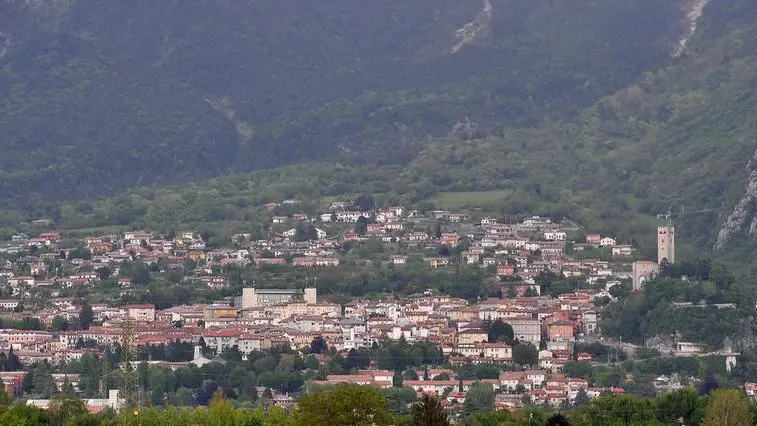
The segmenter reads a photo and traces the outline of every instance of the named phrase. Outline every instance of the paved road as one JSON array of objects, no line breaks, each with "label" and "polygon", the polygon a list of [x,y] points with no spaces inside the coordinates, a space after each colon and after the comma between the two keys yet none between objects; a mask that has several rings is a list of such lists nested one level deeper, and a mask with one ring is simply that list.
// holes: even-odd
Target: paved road
[{"label": "paved road", "polygon": [[586,343],[590,344],[595,343],[599,343],[603,345],[623,350],[627,354],[629,359],[633,359],[636,349],[645,347],[643,346],[637,345],[619,340],[614,339],[605,337],[601,339],[596,336],[586,336],[578,340],[578,343]]}]

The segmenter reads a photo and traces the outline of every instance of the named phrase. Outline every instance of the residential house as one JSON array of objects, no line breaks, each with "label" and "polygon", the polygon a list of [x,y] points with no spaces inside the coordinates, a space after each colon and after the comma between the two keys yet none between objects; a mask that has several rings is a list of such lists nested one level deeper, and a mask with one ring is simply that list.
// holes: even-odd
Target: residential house
[{"label": "residential house", "polygon": [[140,245],[143,241],[149,245],[153,237],[152,233],[141,231],[133,231],[131,232],[126,232],[124,235],[124,243],[129,244]]},{"label": "residential house", "polygon": [[429,237],[428,234],[421,232],[415,232],[408,234],[406,238],[408,242],[413,243],[422,243],[428,241]]},{"label": "residential house", "polygon": [[488,333],[481,329],[477,328],[473,328],[464,330],[458,332],[457,337],[457,344],[471,344],[478,343],[487,342],[488,338]]},{"label": "residential house", "polygon": [[396,265],[405,265],[407,262],[407,256],[401,255],[392,255],[390,258],[390,263]]},{"label": "residential house", "polygon": [[631,245],[623,244],[621,245],[617,245],[612,247],[612,255],[614,256],[618,256],[627,257],[632,255],[633,253],[633,248]]},{"label": "residential house", "polygon": [[514,265],[508,264],[499,264],[501,265],[497,265],[496,272],[497,276],[503,277],[506,276],[511,276],[515,274],[515,269]]},{"label": "residential house", "polygon": [[547,326],[547,337],[549,341],[573,340],[575,328],[573,323],[569,321],[563,320],[558,320],[551,323]]},{"label": "residential house", "polygon": [[451,247],[455,247],[459,244],[460,240],[460,236],[454,233],[443,233],[440,239],[440,243],[443,245]]},{"label": "residential house", "polygon": [[447,266],[450,262],[448,258],[444,257],[426,257],[428,258],[424,258],[424,261],[428,263],[432,268],[439,268],[437,267]]},{"label": "residential house", "polygon": [[600,245],[601,243],[602,238],[600,234],[588,234],[586,237],[586,244],[591,245]]},{"label": "residential house", "polygon": [[543,234],[544,239],[548,241],[565,241],[566,237],[566,233],[561,231],[548,231]]},{"label": "residential house", "polygon": [[136,304],[127,306],[128,316],[136,321],[141,322],[150,322],[155,321],[155,305],[151,304]]},{"label": "residential house", "polygon": [[446,218],[449,222],[456,223],[464,222],[468,221],[468,216],[467,214],[457,213],[451,213],[447,214]]}]

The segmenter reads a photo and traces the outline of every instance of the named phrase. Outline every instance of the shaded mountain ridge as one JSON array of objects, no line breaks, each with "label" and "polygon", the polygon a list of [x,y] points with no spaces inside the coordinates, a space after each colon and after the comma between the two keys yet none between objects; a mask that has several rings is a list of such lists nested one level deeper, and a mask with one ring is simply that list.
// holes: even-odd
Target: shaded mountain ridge
[{"label": "shaded mountain ridge", "polygon": [[[7,154],[0,159],[0,199],[22,202],[35,198],[49,200],[99,196],[136,185],[168,184],[307,161],[336,161],[404,164],[430,139],[446,136],[465,116],[477,123],[482,134],[497,133],[502,127],[532,125],[549,118],[564,119],[667,61],[671,44],[684,30],[683,10],[674,2],[577,0],[571,4],[550,1],[478,0],[301,1],[285,0],[271,4],[238,0],[161,1],[4,0],[0,5],[0,29],[11,43],[0,61],[0,139]],[[229,120],[228,110],[215,110],[206,99],[233,104],[234,120]],[[372,148],[378,154],[368,157],[356,154]]]}]

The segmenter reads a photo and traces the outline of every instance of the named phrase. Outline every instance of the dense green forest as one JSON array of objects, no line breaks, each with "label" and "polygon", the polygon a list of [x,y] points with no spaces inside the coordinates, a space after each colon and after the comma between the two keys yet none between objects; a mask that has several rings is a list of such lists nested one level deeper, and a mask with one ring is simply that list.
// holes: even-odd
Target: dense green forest
[{"label": "dense green forest", "polygon": [[[511,124],[539,123],[546,117],[566,117],[639,78],[642,72],[666,64],[673,44],[682,32],[683,2],[581,0],[573,2],[491,0],[294,1],[281,1],[271,5],[241,1],[108,1],[73,1],[4,2],[0,9],[2,53],[0,63],[0,139],[5,152],[0,161],[0,199],[28,200],[101,195],[130,186],[175,183],[298,162],[329,159],[357,162],[405,164],[429,139],[451,134],[456,123],[469,119],[477,124],[472,134],[489,134]],[[466,39],[457,31],[469,22],[475,30]]]}]

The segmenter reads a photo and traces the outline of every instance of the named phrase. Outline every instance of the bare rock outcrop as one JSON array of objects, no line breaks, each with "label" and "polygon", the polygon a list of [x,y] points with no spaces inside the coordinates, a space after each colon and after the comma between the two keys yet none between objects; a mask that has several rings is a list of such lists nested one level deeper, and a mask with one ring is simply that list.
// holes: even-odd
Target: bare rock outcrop
[{"label": "bare rock outcrop", "polygon": [[749,220],[749,227],[748,232],[751,236],[757,234],[757,217],[754,216],[754,206],[757,201],[757,150],[746,167],[748,174],[748,178],[745,193],[736,205],[730,215],[727,217],[719,231],[715,245],[715,249],[720,249],[726,246],[729,241],[742,229],[743,230]]},{"label": "bare rock outcrop", "polygon": [[456,31],[456,35],[458,42],[453,47],[451,53],[456,53],[464,46],[482,36],[488,29],[493,12],[493,8],[491,0],[484,0],[482,9],[474,20]]},{"label": "bare rock outcrop", "polygon": [[690,0],[685,2],[684,9],[686,16],[685,30],[682,36],[674,47],[672,56],[677,57],[681,55],[689,42],[696,32],[700,17],[701,17],[705,8],[710,1],[711,0]]}]

